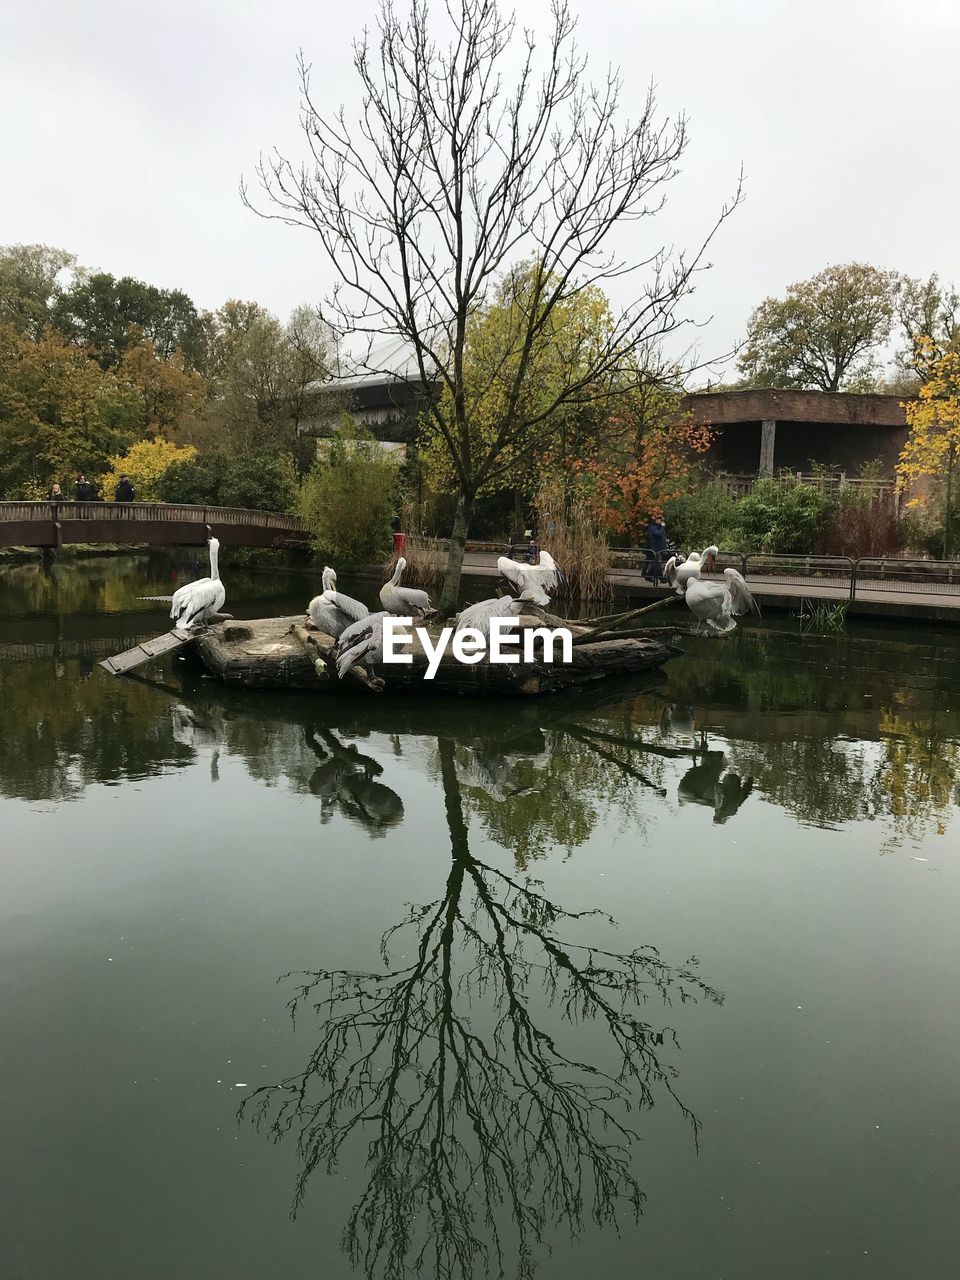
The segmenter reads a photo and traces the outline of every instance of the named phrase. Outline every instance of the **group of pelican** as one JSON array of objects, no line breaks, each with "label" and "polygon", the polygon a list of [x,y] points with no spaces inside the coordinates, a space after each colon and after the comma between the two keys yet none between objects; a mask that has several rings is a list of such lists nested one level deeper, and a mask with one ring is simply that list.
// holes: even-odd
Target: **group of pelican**
[{"label": "group of pelican", "polygon": [[[407,560],[400,556],[392,576],[380,589],[381,611],[372,612],[361,602],[336,590],[336,571],[327,565],[322,575],[323,592],[310,601],[307,612],[312,625],[337,641],[335,653],[338,677],[343,678],[354,665],[361,663],[370,671],[383,657],[383,620],[390,616],[423,619],[434,611],[427,591],[400,586]],[[506,557],[498,559],[498,571],[519,594],[492,598],[467,607],[458,616],[455,630],[473,628],[488,637],[494,617],[516,617],[528,604],[545,605],[551,603],[547,591],[555,590],[562,580],[562,573],[548,552],[541,552],[539,565],[535,566],[521,565]]]},{"label": "group of pelican", "polygon": [[760,610],[743,577],[735,568],[724,568],[724,584],[702,581],[701,575],[710,558],[719,554],[718,546],[710,545],[701,552],[692,552],[682,559],[672,555],[664,567],[664,575],[699,621],[698,627],[704,625],[716,633],[727,633],[736,627],[735,617],[751,612],[759,614]]},{"label": "group of pelican", "polygon": [[[365,604],[337,590],[335,569],[325,565],[322,575],[323,592],[310,601],[307,612],[312,625],[336,640],[337,673],[341,678],[359,661],[371,669],[383,654],[383,621],[388,615],[421,619],[434,611],[427,591],[399,586],[407,561],[400,556],[392,576],[380,589],[381,610],[371,613]],[[735,616],[761,612],[741,573],[730,567],[724,569],[724,583],[702,581],[702,572],[710,557],[718,555],[718,546],[712,545],[681,558],[672,555],[663,568],[668,581],[702,625],[719,634],[736,628]],[[490,598],[466,607],[457,618],[456,631],[471,628],[488,637],[493,619],[516,617],[529,605],[545,607],[563,580],[563,573],[548,551],[541,551],[537,566],[521,564],[505,556],[498,557],[497,570],[517,594]],[[218,570],[219,541],[214,536],[209,539],[210,576],[182,585],[172,596],[170,616],[178,630],[187,631],[210,622],[222,609],[227,595]]]},{"label": "group of pelican", "polygon": [[335,653],[338,677],[342,678],[355,664],[362,662],[369,671],[382,656],[384,619],[389,616],[423,618],[434,610],[427,591],[399,586],[406,565],[406,559],[399,557],[391,578],[382,586],[379,593],[382,609],[373,613],[361,602],[336,590],[337,575],[334,569],[326,565],[322,574],[323,592],[309,602],[307,613],[314,626],[337,641]]}]

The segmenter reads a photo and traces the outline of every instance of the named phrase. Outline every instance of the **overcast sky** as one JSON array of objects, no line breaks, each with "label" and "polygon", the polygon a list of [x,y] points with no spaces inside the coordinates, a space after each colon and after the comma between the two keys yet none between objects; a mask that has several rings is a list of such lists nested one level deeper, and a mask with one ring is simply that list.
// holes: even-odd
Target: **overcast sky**
[{"label": "overcast sky", "polygon": [[[960,282],[960,175],[955,138],[957,68],[960,64],[960,2],[948,0],[631,0],[575,0],[581,45],[599,71],[614,62],[626,76],[626,107],[636,114],[652,77],[664,112],[688,114],[691,141],[660,230],[666,240],[688,245],[712,220],[744,164],[746,202],[721,231],[690,309],[701,320],[712,319],[699,338],[702,352],[716,354],[738,341],[753,305],[832,262],[861,260],[923,276],[933,271]],[[358,101],[349,41],[375,13],[375,0],[168,0],[164,5],[128,0],[5,0],[0,17],[0,134],[3,150],[0,243],[44,242],[72,250],[85,265],[187,291],[200,307],[215,307],[228,297],[254,298],[284,316],[296,303],[318,301],[330,284],[329,272],[312,234],[259,220],[238,200],[238,180],[251,175],[259,152],[275,144],[298,156],[296,53],[301,45],[313,66],[317,102],[334,106]],[[518,0],[519,19],[542,24],[546,0]]]}]

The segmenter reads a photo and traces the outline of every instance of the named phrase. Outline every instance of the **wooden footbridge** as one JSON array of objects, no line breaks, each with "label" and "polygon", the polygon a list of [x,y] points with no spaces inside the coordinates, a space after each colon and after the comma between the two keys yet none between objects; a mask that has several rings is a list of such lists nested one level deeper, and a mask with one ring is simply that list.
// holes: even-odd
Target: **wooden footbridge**
[{"label": "wooden footbridge", "polygon": [[55,549],[68,544],[203,545],[211,528],[222,544],[253,547],[306,548],[308,535],[300,517],[252,509],[158,503],[72,502],[35,502],[0,502],[0,546],[19,546]]}]

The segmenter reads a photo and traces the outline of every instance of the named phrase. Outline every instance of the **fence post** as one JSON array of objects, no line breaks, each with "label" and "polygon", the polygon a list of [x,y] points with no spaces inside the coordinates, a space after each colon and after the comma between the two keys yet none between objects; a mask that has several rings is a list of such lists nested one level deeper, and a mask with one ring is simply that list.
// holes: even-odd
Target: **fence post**
[{"label": "fence post", "polygon": [[859,557],[856,561],[851,560],[851,567],[850,586],[849,599],[851,603],[855,600],[857,580],[857,572],[860,562]]}]

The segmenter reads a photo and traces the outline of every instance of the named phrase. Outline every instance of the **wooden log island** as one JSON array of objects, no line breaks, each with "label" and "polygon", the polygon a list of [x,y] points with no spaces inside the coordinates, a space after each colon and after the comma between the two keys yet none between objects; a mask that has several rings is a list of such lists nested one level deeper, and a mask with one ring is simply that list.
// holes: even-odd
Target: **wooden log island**
[{"label": "wooden log island", "polygon": [[[221,622],[201,632],[193,643],[207,671],[229,684],[268,689],[286,688],[321,692],[339,689],[373,693],[395,690],[429,693],[484,694],[533,696],[590,684],[602,678],[650,672],[662,666],[678,650],[654,637],[604,635],[589,643],[588,628],[569,623],[574,639],[571,663],[534,661],[514,664],[491,664],[486,657],[471,666],[460,662],[446,651],[432,680],[424,680],[428,657],[415,636],[410,647],[412,664],[377,664],[371,674],[358,665],[338,681],[333,655],[335,640],[306,623],[303,614],[293,617]],[[520,627],[544,626],[544,618],[520,616]],[[550,618],[547,625],[563,625],[562,620]]]}]

